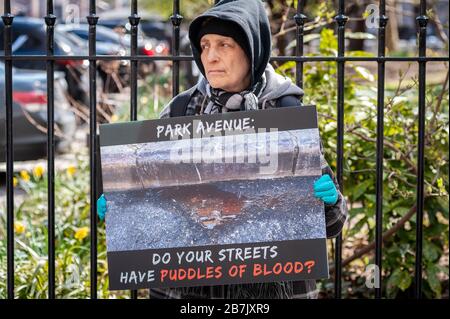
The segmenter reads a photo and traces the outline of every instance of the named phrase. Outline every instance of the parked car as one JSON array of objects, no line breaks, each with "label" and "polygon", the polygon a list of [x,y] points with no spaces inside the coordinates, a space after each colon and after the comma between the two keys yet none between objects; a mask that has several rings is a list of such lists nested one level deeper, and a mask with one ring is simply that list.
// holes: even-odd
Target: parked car
[{"label": "parked car", "polygon": [[[162,17],[140,11],[139,16],[141,17],[138,29],[139,34],[141,34],[151,39],[156,39],[158,44],[155,47],[156,54],[160,54],[167,55],[171,54],[172,40],[172,32],[173,28],[170,20],[164,20]],[[130,26],[127,15],[123,10],[119,9],[103,13],[101,13],[101,19],[97,22],[101,25],[110,28],[110,29],[121,30],[129,36],[130,30]],[[197,83],[200,73],[194,61],[181,61],[180,64],[181,80],[181,84],[186,88],[190,87]],[[190,44],[188,37],[188,32],[182,26],[180,32],[180,55],[192,55]],[[161,61],[161,66],[163,67],[167,65],[166,61]]]},{"label": "parked car", "polygon": [[[101,26],[96,26],[96,50],[98,55],[125,55],[129,54],[129,42],[126,42],[124,38],[113,32],[108,28]],[[82,54],[88,54],[89,24],[57,24],[56,29],[61,32],[68,33],[73,36],[82,41],[83,48],[85,52]]]},{"label": "parked car", "polygon": [[[131,50],[130,39],[131,35],[123,30],[122,35],[112,31],[111,29],[101,25],[96,26],[96,38],[97,54],[102,55],[117,55],[122,56],[131,54]],[[168,54],[168,49],[166,45],[161,43],[158,43],[156,39],[146,38],[141,33],[138,37],[138,54],[147,56],[164,55]],[[61,31],[66,32],[83,40],[86,45],[86,53],[89,36],[89,24],[63,24],[56,27]],[[157,72],[168,62],[162,61],[141,61],[139,64],[139,72],[143,77],[151,72]],[[121,60],[119,73],[120,79],[125,80],[128,78],[129,68],[129,61]],[[100,74],[105,82],[106,74]]]},{"label": "parked car", "polygon": [[[46,130],[48,125],[47,118],[47,75],[45,71],[27,70],[13,68],[13,89],[12,93],[13,105],[13,130],[14,152],[14,160],[18,161],[33,160],[45,157],[47,152],[47,135]],[[60,72],[55,72],[54,91],[54,112],[55,132],[56,152],[62,152],[67,151],[74,136],[76,129],[76,119],[71,109],[65,94],[67,84],[64,78],[64,73]],[[5,70],[3,62],[0,62],[0,162],[4,162],[6,154],[6,130],[5,85]]]},{"label": "parked car", "polygon": [[[156,55],[166,55],[170,53],[170,35],[165,23],[158,21],[158,26],[153,26],[153,32],[149,32],[151,27],[149,24],[151,20],[142,17],[138,26],[138,54],[151,56]],[[114,30],[122,36],[125,43],[130,43],[131,31],[131,26],[127,16],[123,10],[116,10],[107,12],[101,14],[102,18],[98,20],[98,25]],[[147,29],[147,32],[144,31],[144,25]]]},{"label": "parked car", "polygon": [[[70,59],[70,56],[82,55],[82,51],[71,43],[63,33],[55,29],[54,40],[54,55],[67,56],[67,59],[55,61],[55,69],[58,71],[63,71],[68,85],[68,91],[71,97],[87,105],[89,100],[88,95],[89,82],[83,81],[86,77],[82,76],[88,72],[87,63],[81,60]],[[14,18],[12,29],[12,51],[14,55],[46,55],[46,26],[43,20],[29,17],[24,17],[20,16]],[[29,60],[16,60],[12,63],[16,68],[25,69],[46,70],[46,65],[45,61]],[[4,24],[0,22],[0,48],[3,48],[4,38]]]},{"label": "parked car", "polygon": [[[99,60],[97,63],[97,69],[98,75],[97,82],[101,82],[97,88],[102,92],[119,92],[121,88],[129,84],[130,65],[128,60]],[[98,26],[96,32],[96,55],[107,55],[122,56],[127,54],[127,46],[116,33],[110,31],[110,29]],[[88,42],[89,24],[62,24],[56,26],[56,30],[60,33],[65,35],[67,41],[72,42],[72,46],[78,47],[82,55],[89,56],[89,44]],[[88,73],[83,75],[88,79]],[[83,77],[83,82],[87,81]]]},{"label": "parked car", "polygon": [[[160,17],[155,15],[142,13],[141,15],[140,26],[144,34],[149,37],[153,37],[161,41],[168,43],[169,52],[171,53],[173,33],[173,26],[171,20],[165,20]],[[200,71],[197,67],[194,61],[180,61],[181,80],[181,84],[188,88],[196,84],[200,75]],[[188,35],[188,31],[183,24],[180,29],[180,36],[179,49],[180,55],[192,55],[192,52]]]}]

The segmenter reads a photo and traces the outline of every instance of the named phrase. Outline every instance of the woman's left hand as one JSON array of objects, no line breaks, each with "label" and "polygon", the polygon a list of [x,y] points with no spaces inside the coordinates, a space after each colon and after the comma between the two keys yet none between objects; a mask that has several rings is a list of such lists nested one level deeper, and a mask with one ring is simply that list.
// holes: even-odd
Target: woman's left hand
[{"label": "woman's left hand", "polygon": [[319,179],[314,183],[314,193],[317,198],[322,200],[323,201],[327,204],[333,205],[334,203],[335,205],[338,200],[338,193],[335,185],[329,174],[325,174]]}]

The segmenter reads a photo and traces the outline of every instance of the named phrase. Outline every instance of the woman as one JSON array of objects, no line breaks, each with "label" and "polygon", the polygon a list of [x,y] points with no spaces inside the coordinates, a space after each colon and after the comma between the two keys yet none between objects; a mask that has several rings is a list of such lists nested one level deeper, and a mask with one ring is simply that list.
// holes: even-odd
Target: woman
[{"label": "woman", "polygon": [[[300,99],[304,92],[289,80],[276,73],[272,66],[268,64],[271,52],[271,35],[269,21],[262,2],[258,0],[223,0],[191,22],[189,36],[195,61],[203,76],[194,87],[174,97],[160,114],[160,118],[206,114],[212,114],[243,110],[247,111],[280,107],[301,106]],[[150,293],[152,298],[212,298],[216,297],[235,298],[317,298],[317,292],[314,281],[300,281],[254,284],[165,289],[151,289]],[[330,169],[322,154],[321,161],[323,176],[314,183],[315,195],[325,202],[327,237],[334,237],[339,234],[346,219],[347,211],[346,204]],[[98,203],[100,217],[103,218],[107,206],[103,194]]]}]

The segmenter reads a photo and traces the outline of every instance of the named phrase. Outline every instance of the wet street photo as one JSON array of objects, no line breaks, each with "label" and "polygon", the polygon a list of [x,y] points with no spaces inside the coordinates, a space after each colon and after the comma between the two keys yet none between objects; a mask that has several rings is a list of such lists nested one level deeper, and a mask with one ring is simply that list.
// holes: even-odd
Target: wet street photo
[{"label": "wet street photo", "polygon": [[107,194],[109,212],[106,218],[108,251],[118,251],[227,244],[325,238],[325,219],[321,202],[314,197],[312,187],[315,177],[286,177],[272,180],[247,180],[211,183],[206,185],[174,187],[124,192],[113,192]]},{"label": "wet street photo", "polygon": [[[314,181],[321,175],[318,129],[266,132],[262,134],[246,134],[238,137],[225,136],[200,139],[196,142],[190,139],[184,140],[105,146],[101,148],[104,192],[108,202],[108,212],[106,219],[108,251],[121,251],[214,245],[325,238],[325,220],[322,202],[315,198],[313,192]],[[244,150],[246,155],[239,161],[236,155],[236,149]],[[211,160],[206,162],[197,157],[205,156],[205,146]],[[184,151],[183,159],[187,158],[192,162],[179,160],[179,149]],[[226,147],[234,144],[234,148]]]}]

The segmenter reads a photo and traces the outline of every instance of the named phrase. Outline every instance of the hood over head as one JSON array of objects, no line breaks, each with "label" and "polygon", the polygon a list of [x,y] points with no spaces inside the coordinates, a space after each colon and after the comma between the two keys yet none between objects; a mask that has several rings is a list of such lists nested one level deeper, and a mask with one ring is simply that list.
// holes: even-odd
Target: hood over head
[{"label": "hood over head", "polygon": [[193,20],[189,27],[189,35],[194,59],[203,76],[205,76],[205,71],[200,57],[201,51],[199,37],[204,23],[213,18],[225,21],[233,24],[233,28],[237,27],[241,30],[249,47],[243,47],[244,51],[248,51],[251,69],[251,88],[253,88],[261,78],[269,61],[271,53],[271,34],[269,20],[263,4],[261,0],[223,0]]}]

